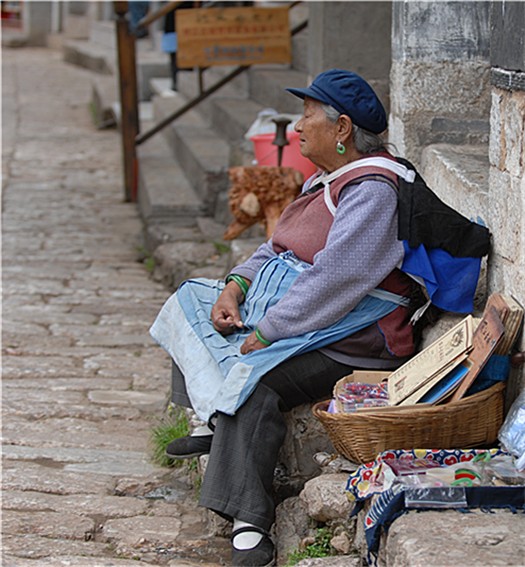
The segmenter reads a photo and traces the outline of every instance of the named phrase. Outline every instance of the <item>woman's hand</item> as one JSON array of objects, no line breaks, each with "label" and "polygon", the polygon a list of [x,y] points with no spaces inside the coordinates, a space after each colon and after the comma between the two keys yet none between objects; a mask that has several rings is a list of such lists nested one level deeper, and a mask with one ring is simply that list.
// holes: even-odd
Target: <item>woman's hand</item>
[{"label": "woman's hand", "polygon": [[240,316],[239,307],[239,303],[243,300],[243,295],[238,286],[235,282],[229,282],[225,287],[218,299],[212,308],[211,313],[211,320],[214,327],[221,335],[228,335],[239,329],[242,329],[244,326]]},{"label": "woman's hand", "polygon": [[241,354],[247,354],[253,351],[262,349],[268,346],[260,342],[256,335],[254,330],[246,339],[242,345],[240,349]]}]

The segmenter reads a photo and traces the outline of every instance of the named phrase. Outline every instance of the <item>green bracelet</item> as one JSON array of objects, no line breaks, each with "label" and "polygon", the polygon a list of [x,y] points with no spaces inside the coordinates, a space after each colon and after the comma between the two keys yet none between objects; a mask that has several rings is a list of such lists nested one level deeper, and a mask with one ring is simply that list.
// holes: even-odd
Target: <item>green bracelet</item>
[{"label": "green bracelet", "polygon": [[236,274],[230,274],[226,279],[226,283],[229,283],[230,281],[234,281],[239,287],[244,296],[245,298],[247,294],[249,289],[249,286],[246,282],[242,277]]},{"label": "green bracelet", "polygon": [[259,329],[257,327],[255,330],[255,335],[256,337],[263,345],[268,346],[272,344],[271,341],[269,341],[263,337]]}]

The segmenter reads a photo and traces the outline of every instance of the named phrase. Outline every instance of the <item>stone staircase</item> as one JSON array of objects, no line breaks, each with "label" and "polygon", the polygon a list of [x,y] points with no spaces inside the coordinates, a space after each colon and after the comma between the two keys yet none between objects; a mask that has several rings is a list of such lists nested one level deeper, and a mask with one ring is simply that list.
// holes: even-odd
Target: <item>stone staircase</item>
[{"label": "stone staircase", "polygon": [[[163,241],[171,240],[169,227],[198,227],[200,218],[206,217],[225,227],[231,220],[227,198],[229,182],[228,169],[235,165],[250,165],[254,159],[252,144],[243,137],[261,109],[270,107],[280,112],[301,113],[302,103],[283,89],[287,86],[304,86],[307,82],[307,28],[292,38],[293,61],[291,66],[275,65],[257,66],[239,76],[189,112],[167,126],[137,148],[139,168],[139,209],[146,225],[146,232],[163,232]],[[169,89],[169,59],[159,48],[159,38],[153,33],[152,37],[136,41],[138,86],[140,105],[141,133],[162,120],[198,94],[199,77],[195,71],[180,71],[178,80],[179,90],[176,94]],[[96,22],[92,27],[89,40],[66,40],[63,45],[65,60],[98,72],[93,85],[93,114],[99,128],[119,124],[120,114],[116,69],[117,65],[114,22]],[[204,88],[211,86],[231,71],[231,67],[212,67],[205,71],[202,78]],[[291,9],[290,22],[292,26],[308,18],[308,5],[304,4]],[[146,238],[147,247],[153,252],[159,240]]]},{"label": "stone staircase", "polygon": [[[274,65],[258,66],[242,74],[191,111],[139,146],[139,209],[144,221],[145,246],[156,260],[155,277],[174,289],[184,279],[195,276],[222,277],[231,266],[248,254],[263,240],[262,232],[247,231],[246,236],[232,242],[225,258],[216,245],[223,244],[222,234],[230,219],[227,197],[229,167],[250,164],[254,158],[251,143],[243,137],[262,108],[273,108],[280,112],[299,113],[302,107],[301,101],[285,92],[284,87],[305,86],[308,81],[306,58],[308,31],[304,30],[293,39],[293,63],[290,67]],[[411,513],[397,520],[382,544],[379,565],[446,565],[452,553],[465,549],[457,564],[497,564],[500,559],[506,564],[518,565],[524,549],[518,533],[509,529],[514,524],[522,526],[523,518],[501,512],[479,519],[477,514],[459,518],[456,512],[426,513],[425,522],[418,521],[419,514]],[[428,184],[447,202],[470,218],[473,210],[486,220],[489,168],[488,145],[450,145],[443,143],[429,146],[423,151],[420,169]],[[180,72],[178,94],[169,90],[169,64],[167,56],[160,52],[154,39],[137,41],[137,71],[141,104],[141,133],[172,113],[188,100],[198,94],[198,77],[193,71]],[[98,72],[93,88],[94,115],[100,118],[101,127],[119,119],[115,50],[110,35],[114,34],[113,24],[99,23],[88,41],[68,41],[64,46],[64,57],[70,62],[83,65]],[[360,556],[344,555],[303,565],[361,565],[366,554],[360,516],[349,531],[357,530],[352,547],[360,550]],[[285,525],[279,525],[279,536],[285,548],[298,543],[301,529],[289,527],[292,511],[283,507]],[[215,67],[204,71],[204,87],[210,86],[232,69],[224,67]],[[306,2],[292,16],[298,20],[308,14]],[[303,445],[292,438],[286,447]],[[306,513],[302,516],[306,525],[312,518]],[[298,506],[297,500],[289,499],[289,506]],[[302,450],[301,457],[304,461],[309,451]],[[493,543],[490,534],[497,535],[498,541]],[[321,491],[323,501],[329,498]],[[484,529],[481,536],[472,535]],[[500,534],[502,525],[506,534]]]},{"label": "stone staircase", "polygon": [[[191,111],[167,127],[159,135],[164,137],[175,159],[181,166],[202,205],[203,212],[224,224],[228,219],[228,212],[226,195],[229,183],[228,168],[237,165],[250,165],[253,159],[252,144],[244,139],[244,134],[256,118],[259,111],[266,107],[274,108],[281,112],[299,113],[301,104],[283,90],[285,86],[306,84],[306,76],[303,72],[282,68],[266,68],[247,71],[245,76],[207,101],[197,110]],[[158,122],[181,106],[191,95],[198,79],[193,72],[185,72],[179,77],[180,91],[175,97],[153,96],[154,117]],[[209,69],[206,73],[213,77],[214,83],[226,70]],[[149,182],[142,176],[139,191],[149,193]],[[142,157],[142,147],[138,154]]]},{"label": "stone staircase", "polygon": [[[173,215],[172,222],[179,223],[178,217],[183,216],[182,223],[196,225],[199,216],[206,216],[225,226],[231,221],[226,194],[229,186],[228,169],[234,165],[250,165],[254,159],[252,144],[244,139],[244,135],[262,109],[270,107],[282,112],[300,113],[302,106],[299,100],[284,91],[284,86],[303,86],[307,83],[305,42],[307,29],[293,39],[293,51],[296,55],[292,66],[257,66],[243,73],[200,104],[196,108],[170,124],[153,137],[162,138],[169,148],[161,153],[169,159],[169,152],[180,169],[172,184],[161,189],[151,167],[153,157],[148,147],[153,138],[138,147],[140,174],[139,192],[143,195],[141,202],[152,202],[153,195],[170,192],[165,198],[177,209],[179,198],[183,208],[193,189],[194,214]],[[151,81],[154,122],[159,122],[198,94],[198,74],[192,71],[180,71],[178,79],[179,91],[172,97],[160,81]],[[202,79],[204,88],[208,88],[224,77],[234,67],[213,67],[204,71]],[[140,203],[141,213],[152,222],[164,220],[154,214],[155,207],[146,210]],[[292,10],[291,24],[308,16],[304,6],[301,10]]]}]

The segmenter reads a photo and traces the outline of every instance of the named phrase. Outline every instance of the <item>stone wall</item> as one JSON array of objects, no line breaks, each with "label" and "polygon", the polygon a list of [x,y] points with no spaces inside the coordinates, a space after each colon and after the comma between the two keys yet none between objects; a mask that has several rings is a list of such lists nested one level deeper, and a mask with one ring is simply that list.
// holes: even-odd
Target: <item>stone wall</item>
[{"label": "stone wall", "polygon": [[[491,290],[503,290],[525,306],[525,94],[525,4],[518,2],[503,3],[493,2],[492,7],[491,65],[492,101],[491,109],[489,157],[490,163],[489,186],[489,223],[496,235],[489,273],[489,285]],[[522,368],[514,371],[508,394],[510,401],[525,385],[525,372]],[[519,346],[519,350],[525,351],[525,340],[522,336]]]},{"label": "stone wall", "polygon": [[392,2],[351,2],[309,2],[308,53],[308,66],[311,79],[321,72],[331,68],[339,68],[351,70],[361,75],[370,82],[387,109],[389,105],[389,77],[391,58],[391,24]]},{"label": "stone wall", "polygon": [[25,1],[22,6],[23,12],[23,32],[27,39],[27,44],[34,46],[45,46],[47,41],[47,36],[51,29],[51,2],[29,2]]},{"label": "stone wall", "polygon": [[393,6],[391,90],[391,108],[389,124],[389,140],[396,146],[398,153],[418,165],[423,148],[428,144],[437,143],[471,144],[488,142],[488,120],[490,107],[489,22],[489,2],[394,2]]},{"label": "stone wall", "polygon": [[[399,152],[419,167],[430,186],[449,204],[470,218],[481,218],[493,232],[493,250],[487,262],[486,294],[497,292],[511,295],[525,306],[525,213],[525,4],[518,2],[395,2],[393,7],[391,93],[391,109],[389,123],[389,139]],[[525,386],[523,369],[514,369],[509,385],[509,401]],[[525,340],[521,339],[517,348],[525,351]]]}]

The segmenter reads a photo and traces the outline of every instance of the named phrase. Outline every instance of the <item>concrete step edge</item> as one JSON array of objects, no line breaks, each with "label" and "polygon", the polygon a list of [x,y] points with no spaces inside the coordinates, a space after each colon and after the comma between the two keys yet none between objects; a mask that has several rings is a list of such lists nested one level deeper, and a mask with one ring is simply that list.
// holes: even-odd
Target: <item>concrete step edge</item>
[{"label": "concrete step edge", "polygon": [[488,212],[489,166],[488,144],[470,145],[434,144],[426,147],[422,153],[421,168],[421,173],[427,183],[440,198],[452,207],[468,218],[475,218],[480,217],[486,221]]},{"label": "concrete step edge", "polygon": [[168,221],[175,226],[186,227],[196,226],[198,217],[207,215],[206,207],[195,191],[180,165],[175,159],[167,142],[162,136],[156,135],[137,148],[137,154],[139,166],[139,181],[138,200],[139,210],[143,219],[147,224]]},{"label": "concrete step edge", "polygon": [[[218,194],[226,190],[228,183],[228,170],[230,163],[230,148],[228,142],[214,132],[210,125],[204,121],[197,111],[193,110],[166,127],[163,132],[176,159],[180,164],[198,194],[206,204],[209,210],[214,210]],[[155,97],[153,101],[156,121],[163,119],[186,101],[180,94],[172,98]]]}]

